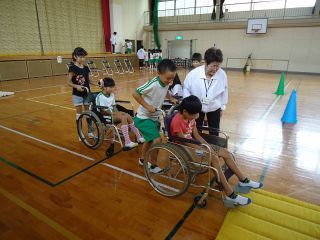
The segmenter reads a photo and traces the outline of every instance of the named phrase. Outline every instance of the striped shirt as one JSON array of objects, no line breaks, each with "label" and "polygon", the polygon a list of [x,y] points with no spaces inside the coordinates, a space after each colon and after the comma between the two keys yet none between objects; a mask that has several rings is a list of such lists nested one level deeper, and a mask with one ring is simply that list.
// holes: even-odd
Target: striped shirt
[{"label": "striped shirt", "polygon": [[[168,91],[169,85],[166,86],[165,84],[161,82],[159,77],[156,77],[136,89],[136,92],[141,95],[145,102],[155,108],[161,108],[162,105]],[[159,118],[159,114],[160,114],[157,110],[155,113],[151,113],[141,105],[138,108],[137,113],[137,117],[141,119],[147,119],[158,120]]]}]

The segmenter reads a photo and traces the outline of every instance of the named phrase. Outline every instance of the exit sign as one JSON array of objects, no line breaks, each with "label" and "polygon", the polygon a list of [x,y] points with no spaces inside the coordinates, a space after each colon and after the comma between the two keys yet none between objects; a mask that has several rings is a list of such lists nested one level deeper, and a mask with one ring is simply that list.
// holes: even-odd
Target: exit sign
[{"label": "exit sign", "polygon": [[183,40],[183,36],[179,35],[178,35],[174,38],[177,40]]}]

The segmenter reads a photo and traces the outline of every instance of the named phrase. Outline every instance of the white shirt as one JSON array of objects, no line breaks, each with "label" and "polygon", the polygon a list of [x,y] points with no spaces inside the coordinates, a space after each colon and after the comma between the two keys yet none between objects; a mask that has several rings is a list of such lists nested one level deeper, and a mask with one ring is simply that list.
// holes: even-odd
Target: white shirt
[{"label": "white shirt", "polygon": [[149,56],[147,55],[149,55],[147,51],[145,51],[145,53],[144,57],[145,61],[148,61]]},{"label": "white shirt", "polygon": [[113,34],[110,39],[111,43],[115,45],[116,43],[116,39],[117,41],[116,37],[117,36]]},{"label": "white shirt", "polygon": [[[141,95],[145,102],[155,108],[161,108],[165,98],[168,91],[169,85],[165,85],[160,81],[159,77],[154,78],[136,89],[136,92]],[[141,105],[138,108],[137,113],[137,117],[141,119],[151,119],[156,121],[159,120],[160,111],[156,111],[155,113],[151,113]]]},{"label": "white shirt", "polygon": [[205,69],[205,65],[196,68],[189,72],[184,82],[184,91],[183,98],[193,95],[197,96],[201,100],[202,104],[202,111],[205,113],[215,111],[220,108],[225,111],[228,100],[228,83],[227,76],[224,70],[220,68],[210,80],[206,80]]},{"label": "white shirt", "polygon": [[[99,106],[107,107],[111,110],[113,110],[115,105],[116,105],[115,98],[114,94],[112,93],[108,96],[101,92],[97,95],[96,100],[96,105]],[[99,111],[100,111],[99,107],[98,110]]]},{"label": "white shirt", "polygon": [[137,53],[138,58],[140,59],[144,59],[145,55],[145,52],[143,48],[140,48]]},{"label": "white shirt", "polygon": [[169,90],[171,96],[175,96],[182,97],[183,95],[183,89],[181,85],[180,84],[176,84],[171,90]]},{"label": "white shirt", "polygon": [[132,49],[132,42],[127,42],[127,48]]}]

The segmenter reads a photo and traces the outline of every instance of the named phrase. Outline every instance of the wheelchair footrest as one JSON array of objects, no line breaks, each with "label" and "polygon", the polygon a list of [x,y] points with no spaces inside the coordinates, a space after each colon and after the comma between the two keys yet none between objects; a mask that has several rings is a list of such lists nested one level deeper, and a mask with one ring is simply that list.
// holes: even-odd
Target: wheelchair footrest
[{"label": "wheelchair footrest", "polygon": [[224,206],[226,206],[228,208],[235,208],[236,206],[232,201],[225,199],[223,199]]}]

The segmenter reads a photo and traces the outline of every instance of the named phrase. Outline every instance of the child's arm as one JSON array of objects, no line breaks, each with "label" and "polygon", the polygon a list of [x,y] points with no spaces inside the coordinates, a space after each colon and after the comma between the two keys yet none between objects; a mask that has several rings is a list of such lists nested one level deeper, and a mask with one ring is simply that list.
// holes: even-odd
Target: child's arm
[{"label": "child's arm", "polygon": [[208,144],[200,135],[198,131],[196,126],[194,126],[193,131],[193,136],[195,139],[203,144]]},{"label": "child's arm", "polygon": [[174,104],[177,104],[178,100],[177,102],[177,99],[176,99],[171,96],[169,91],[167,91],[166,98],[169,99],[170,102]]},{"label": "child's arm", "polygon": [[67,84],[71,87],[76,89],[80,92],[83,92],[84,90],[81,85],[79,85],[73,84],[72,80],[73,74],[73,72],[69,72],[68,75]]},{"label": "child's arm", "polygon": [[146,109],[150,112],[152,113],[157,111],[156,110],[153,106],[152,106],[145,102],[141,95],[136,92],[133,93],[133,98]]}]

